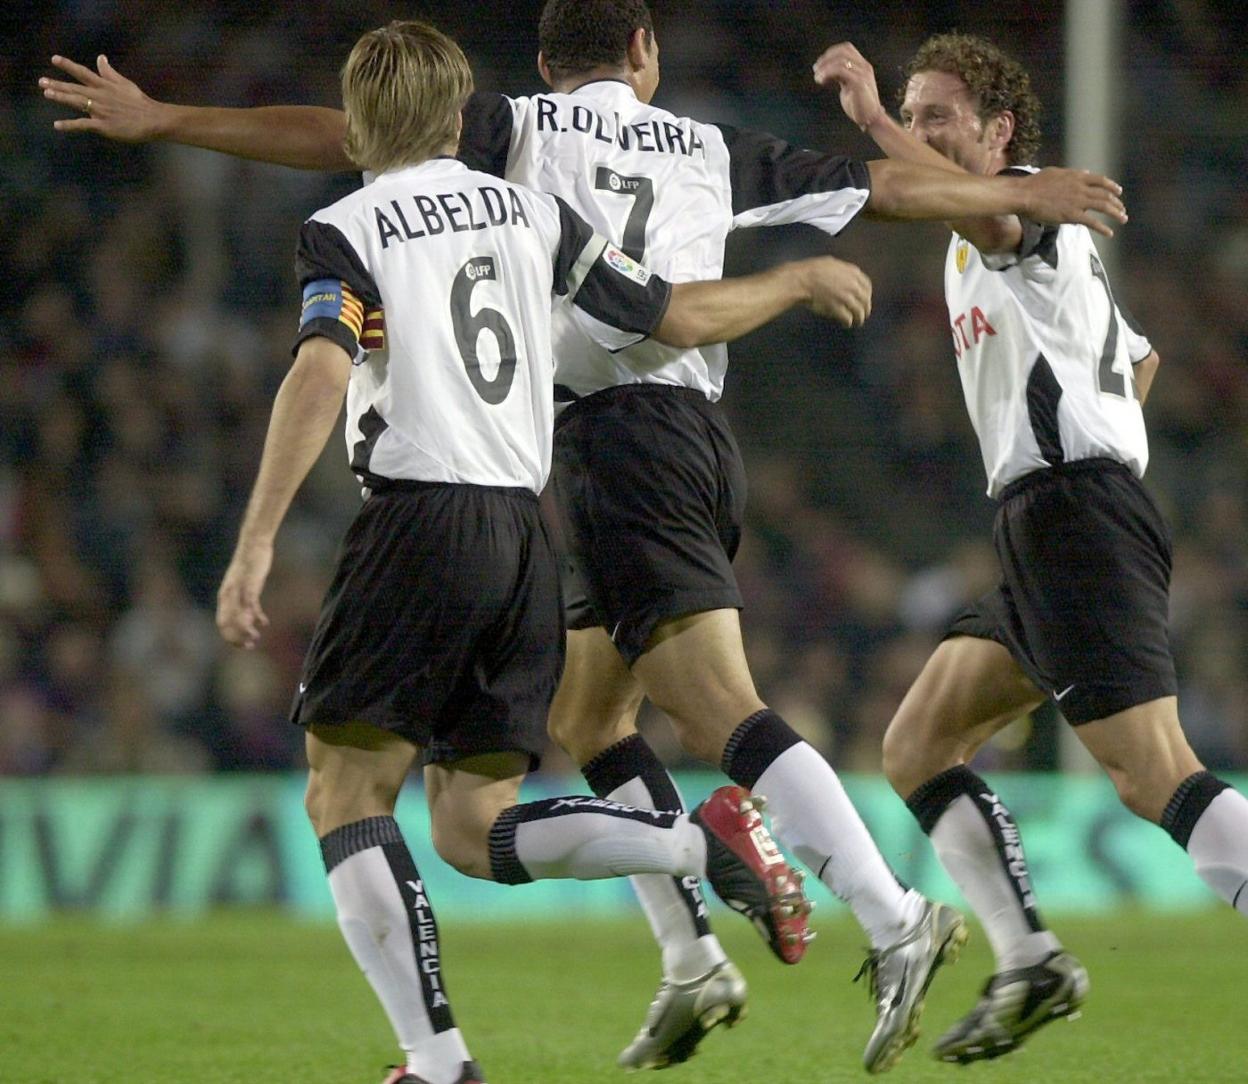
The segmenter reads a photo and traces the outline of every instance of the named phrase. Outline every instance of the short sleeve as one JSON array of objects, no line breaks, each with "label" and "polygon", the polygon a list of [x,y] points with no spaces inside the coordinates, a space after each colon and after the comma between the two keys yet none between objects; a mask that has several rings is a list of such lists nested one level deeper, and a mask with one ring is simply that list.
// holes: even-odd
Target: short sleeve
[{"label": "short sleeve", "polygon": [[840,155],[831,155],[796,147],[769,134],[718,124],[728,152],[734,228],[806,223],[834,235],[842,231],[865,206],[870,196],[870,175],[865,163]]},{"label": "short sleeve", "polygon": [[304,340],[316,336],[328,338],[355,359],[361,349],[372,350],[384,346],[384,322],[379,291],[359,256],[343,233],[334,225],[310,219],[301,228],[296,257],[296,272],[302,291],[302,305],[299,328],[292,349],[296,351]]},{"label": "short sleeve", "polygon": [[1130,361],[1132,365],[1138,365],[1154,351],[1151,342],[1146,336],[1143,329],[1129,309],[1115,297],[1114,302],[1122,327]]},{"label": "short sleeve", "polygon": [[463,110],[463,125],[457,157],[469,168],[502,178],[505,174],[514,125],[514,114],[511,100],[502,94],[477,92],[470,97]]},{"label": "short sleeve", "polygon": [[553,287],[555,292],[571,299],[577,324],[605,349],[615,352],[637,343],[650,336],[662,321],[671,297],[671,285],[634,260],[597,233],[561,199],[554,197],[560,215],[560,239],[554,256]]}]

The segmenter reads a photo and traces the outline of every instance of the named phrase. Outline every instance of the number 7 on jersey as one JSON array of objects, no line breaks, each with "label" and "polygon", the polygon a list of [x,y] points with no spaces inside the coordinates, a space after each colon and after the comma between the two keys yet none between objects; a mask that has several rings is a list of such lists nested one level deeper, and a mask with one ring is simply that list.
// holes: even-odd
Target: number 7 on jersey
[{"label": "number 7 on jersey", "polygon": [[625,176],[605,166],[597,166],[594,186],[597,191],[602,191],[632,198],[633,203],[627,218],[620,247],[628,256],[639,263],[644,263],[647,224],[654,202],[654,187],[650,178],[639,176]]}]

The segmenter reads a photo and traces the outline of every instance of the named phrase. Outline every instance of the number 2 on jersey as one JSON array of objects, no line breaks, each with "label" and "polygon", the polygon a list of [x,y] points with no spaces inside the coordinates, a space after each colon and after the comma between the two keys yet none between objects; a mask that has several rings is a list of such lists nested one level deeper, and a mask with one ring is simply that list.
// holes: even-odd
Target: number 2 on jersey
[{"label": "number 2 on jersey", "polygon": [[597,166],[594,187],[598,190],[632,198],[633,203],[626,221],[620,246],[624,253],[639,263],[643,263],[646,244],[646,232],[648,221],[654,202],[654,187],[650,178],[639,176],[625,176],[605,166]]},{"label": "number 2 on jersey", "polygon": [[[456,275],[451,288],[450,309],[456,340],[466,372],[473,387],[486,403],[496,406],[505,400],[513,383],[517,361],[515,337],[504,315],[496,309],[483,307],[474,314],[471,310],[471,295],[477,284],[483,280],[497,281],[495,258],[488,256],[477,256],[467,261]],[[490,331],[497,341],[500,360],[494,379],[486,378],[481,370],[477,347],[481,331]]]}]

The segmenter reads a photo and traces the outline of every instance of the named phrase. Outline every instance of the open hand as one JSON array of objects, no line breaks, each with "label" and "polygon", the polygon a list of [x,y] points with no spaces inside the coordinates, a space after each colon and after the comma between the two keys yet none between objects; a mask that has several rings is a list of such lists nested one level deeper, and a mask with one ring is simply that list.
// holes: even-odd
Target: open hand
[{"label": "open hand", "polygon": [[872,284],[868,276],[856,265],[831,257],[820,257],[801,262],[811,296],[807,306],[818,315],[832,319],[846,327],[857,327],[864,323],[871,311]]},{"label": "open hand", "polygon": [[879,96],[873,68],[852,43],[844,42],[828,48],[813,64],[814,81],[821,86],[839,85],[841,105],[847,116],[865,131],[884,111]]},{"label": "open hand", "polygon": [[1122,189],[1114,180],[1087,171],[1059,168],[1047,168],[1020,180],[1028,189],[1027,204],[1029,217],[1039,222],[1049,224],[1077,223],[1108,237],[1113,237],[1113,229],[1095,215],[1100,215],[1119,223],[1127,223],[1128,217],[1121,198]]},{"label": "open hand", "polygon": [[97,57],[97,71],[59,55],[51,57],[51,63],[75,81],[67,81],[43,77],[38,80],[45,97],[85,115],[73,118],[54,121],[55,130],[69,132],[93,132],[122,142],[144,142],[157,138],[164,105],[146,95],[136,84],[113,69],[104,55]]},{"label": "open hand", "polygon": [[221,636],[233,646],[254,649],[269,621],[260,604],[260,595],[271,566],[273,553],[271,545],[245,545],[240,544],[226,572],[218,592],[216,623]]}]

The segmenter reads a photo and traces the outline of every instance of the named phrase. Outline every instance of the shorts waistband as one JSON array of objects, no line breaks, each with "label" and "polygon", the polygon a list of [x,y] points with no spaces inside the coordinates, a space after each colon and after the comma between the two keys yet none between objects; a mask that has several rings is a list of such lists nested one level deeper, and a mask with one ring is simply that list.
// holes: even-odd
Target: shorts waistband
[{"label": "shorts waistband", "polygon": [[366,493],[373,495],[384,495],[441,491],[463,491],[497,493],[504,496],[524,498],[537,504],[538,496],[528,487],[495,486],[465,483],[440,482],[410,479],[388,479],[374,476],[365,480],[364,487]]},{"label": "shorts waistband", "polygon": [[649,398],[659,397],[666,398],[676,397],[704,409],[717,409],[717,403],[713,402],[700,390],[683,386],[654,383],[637,383],[613,386],[580,397],[563,385],[556,385],[556,402],[565,402],[569,405],[559,414],[556,423],[572,414],[636,397]]},{"label": "shorts waistband", "polygon": [[1131,474],[1131,469],[1119,461],[1108,457],[1093,457],[1058,464],[1033,471],[1010,483],[1001,490],[998,500],[1003,503],[1023,492],[1052,479],[1093,472],[1120,472]]}]

